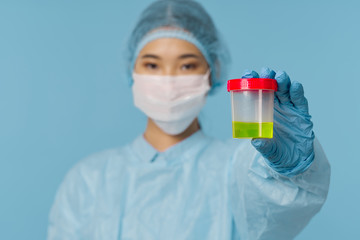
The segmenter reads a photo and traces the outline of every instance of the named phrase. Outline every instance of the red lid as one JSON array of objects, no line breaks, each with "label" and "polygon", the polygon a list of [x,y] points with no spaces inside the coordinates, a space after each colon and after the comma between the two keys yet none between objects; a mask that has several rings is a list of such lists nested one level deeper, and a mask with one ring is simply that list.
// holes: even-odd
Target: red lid
[{"label": "red lid", "polygon": [[227,88],[228,92],[234,90],[272,90],[277,91],[277,82],[275,79],[257,78],[251,78],[247,79],[244,78],[240,79],[234,79],[228,80],[227,84]]}]

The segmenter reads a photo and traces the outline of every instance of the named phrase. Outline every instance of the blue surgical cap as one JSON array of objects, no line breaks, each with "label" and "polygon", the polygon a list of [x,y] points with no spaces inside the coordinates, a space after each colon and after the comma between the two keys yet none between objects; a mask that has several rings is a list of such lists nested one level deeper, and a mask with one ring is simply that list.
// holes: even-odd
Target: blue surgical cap
[{"label": "blue surgical cap", "polygon": [[212,87],[209,94],[214,93],[217,88],[226,80],[227,67],[230,62],[230,57],[225,45],[222,40],[211,18],[202,6],[198,3],[192,0],[158,0],[153,3],[143,11],[130,37],[127,48],[128,53],[127,56],[127,74],[131,84],[133,82],[132,74],[137,56],[141,49],[150,41],[160,38],[177,38],[185,40],[195,45],[203,55],[209,65],[211,72],[211,79]]}]

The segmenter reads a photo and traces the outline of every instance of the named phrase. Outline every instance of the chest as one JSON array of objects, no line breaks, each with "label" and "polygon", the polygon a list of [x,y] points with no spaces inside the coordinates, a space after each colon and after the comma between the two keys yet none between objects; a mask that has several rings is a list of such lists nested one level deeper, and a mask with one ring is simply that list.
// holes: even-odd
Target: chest
[{"label": "chest", "polygon": [[162,236],[166,239],[188,239],[197,236],[201,239],[206,233],[223,231],[224,223],[230,219],[228,207],[227,188],[227,180],[225,164],[214,165],[210,163],[202,162],[188,162],[190,163],[180,165],[132,169],[128,179],[129,183],[125,201],[122,205],[120,221],[120,234],[123,239],[158,239],[158,236]]}]

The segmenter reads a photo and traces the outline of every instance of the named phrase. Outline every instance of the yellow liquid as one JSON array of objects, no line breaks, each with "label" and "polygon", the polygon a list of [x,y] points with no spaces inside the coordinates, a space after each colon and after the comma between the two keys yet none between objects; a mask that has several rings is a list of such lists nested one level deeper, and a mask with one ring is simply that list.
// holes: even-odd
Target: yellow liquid
[{"label": "yellow liquid", "polygon": [[233,132],[233,138],[273,138],[273,123],[271,122],[255,123],[257,122],[240,122],[234,121],[232,122]]}]

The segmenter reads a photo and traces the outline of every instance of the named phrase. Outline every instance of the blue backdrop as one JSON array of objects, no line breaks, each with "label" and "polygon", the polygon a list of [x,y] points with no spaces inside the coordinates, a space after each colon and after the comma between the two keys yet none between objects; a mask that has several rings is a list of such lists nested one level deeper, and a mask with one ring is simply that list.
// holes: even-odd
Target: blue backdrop
[{"label": "blue backdrop", "polygon": [[[124,77],[122,56],[125,42],[139,14],[151,1],[147,0],[121,1],[31,1],[1,0],[0,5],[0,201],[0,239],[45,239],[48,215],[57,188],[68,170],[80,159],[92,153],[127,143],[144,130],[146,117],[133,106],[131,92]],[[231,52],[233,61],[230,77],[239,77],[246,68],[258,70],[263,66],[286,70],[292,79],[303,83],[313,119],[316,134],[323,146],[332,165],[331,185],[327,202],[297,239],[354,239],[359,236],[360,194],[360,157],[356,150],[359,145],[360,123],[359,78],[360,60],[359,1],[308,0],[300,1],[250,1],[226,1],[202,0],[204,7],[209,11],[227,43]],[[229,96],[224,86],[222,91],[209,99],[201,117],[206,133],[221,139],[231,138],[231,117]]]}]

